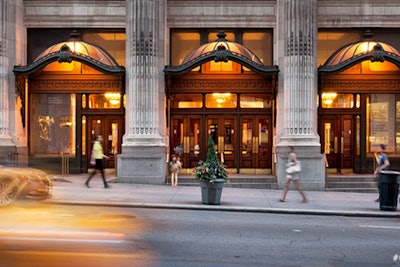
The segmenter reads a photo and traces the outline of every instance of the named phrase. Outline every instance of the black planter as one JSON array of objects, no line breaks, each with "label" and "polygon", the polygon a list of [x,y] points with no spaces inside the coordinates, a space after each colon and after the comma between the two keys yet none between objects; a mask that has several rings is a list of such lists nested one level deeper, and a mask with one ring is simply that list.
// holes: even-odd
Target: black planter
[{"label": "black planter", "polygon": [[222,191],[223,187],[224,187],[225,179],[219,178],[221,179],[216,179],[214,183],[209,183],[208,181],[204,181],[200,180],[200,184],[202,196],[202,202],[203,204],[214,205],[219,205],[220,203]]}]

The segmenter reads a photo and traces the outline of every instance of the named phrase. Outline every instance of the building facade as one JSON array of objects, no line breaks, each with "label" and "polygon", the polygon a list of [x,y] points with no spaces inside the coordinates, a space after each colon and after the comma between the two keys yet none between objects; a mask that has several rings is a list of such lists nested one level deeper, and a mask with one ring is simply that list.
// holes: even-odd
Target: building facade
[{"label": "building facade", "polygon": [[279,186],[283,186],[288,146],[293,146],[303,166],[302,183],[306,190],[324,190],[326,173],[373,173],[376,150],[381,143],[386,145],[393,169],[398,165],[400,152],[400,68],[400,19],[400,7],[395,0],[374,1],[364,0],[354,3],[339,0],[203,1],[163,0],[59,1],[25,0],[1,0],[0,73],[0,157],[3,164],[10,164],[17,154],[19,163],[60,172],[62,159],[68,158],[70,172],[88,172],[92,141],[98,135],[104,135],[104,149],[111,158],[106,162],[106,168],[116,168],[119,182],[164,184],[168,173],[167,164],[172,153],[180,156],[187,172],[206,156],[207,138],[213,138],[219,157],[233,173],[274,175]]}]

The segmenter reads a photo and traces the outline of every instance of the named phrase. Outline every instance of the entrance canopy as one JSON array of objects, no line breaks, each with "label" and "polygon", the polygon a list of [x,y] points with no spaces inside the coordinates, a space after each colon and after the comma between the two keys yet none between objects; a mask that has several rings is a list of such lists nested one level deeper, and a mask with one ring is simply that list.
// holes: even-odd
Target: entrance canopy
[{"label": "entrance canopy", "polygon": [[217,34],[218,39],[216,41],[202,45],[187,55],[180,66],[167,66],[164,70],[166,74],[177,75],[184,74],[205,63],[213,60],[216,62],[227,62],[231,60],[244,66],[262,75],[269,75],[276,74],[280,71],[277,66],[265,66],[256,55],[247,48],[240,44],[233,42],[231,42],[225,39],[226,35],[223,31]]},{"label": "entrance canopy", "polygon": [[361,41],[349,44],[339,49],[328,58],[328,60],[317,70],[321,74],[331,74],[340,72],[363,61],[369,60],[372,62],[381,62],[388,61],[400,67],[400,55],[399,51],[392,46],[388,44],[382,42],[378,42],[370,40]]},{"label": "entrance canopy", "polygon": [[44,51],[34,60],[32,64],[25,66],[15,66],[13,70],[16,75],[23,74],[28,75],[36,72],[52,62],[58,61],[59,63],[66,62],[70,63],[73,61],[77,61],[85,64],[105,74],[118,75],[124,75],[125,71],[124,67],[117,64],[117,63],[111,55],[100,47],[81,41],[76,36],[72,36],[71,40],[63,42],[61,42],[51,46]]}]

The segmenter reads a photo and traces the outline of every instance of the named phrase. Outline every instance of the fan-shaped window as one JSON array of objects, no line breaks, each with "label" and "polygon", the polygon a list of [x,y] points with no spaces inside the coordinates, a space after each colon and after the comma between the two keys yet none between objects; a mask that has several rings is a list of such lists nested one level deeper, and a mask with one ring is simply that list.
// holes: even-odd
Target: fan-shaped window
[{"label": "fan-shaped window", "polygon": [[185,64],[195,59],[216,51],[222,48],[225,50],[237,55],[242,56],[258,64],[263,64],[259,58],[252,52],[248,49],[242,45],[234,42],[231,42],[225,39],[226,34],[222,32],[217,34],[218,39],[216,41],[202,45],[196,49],[189,53],[183,61],[182,64]]},{"label": "fan-shaped window", "polygon": [[96,46],[82,41],[76,40],[71,40],[69,41],[61,42],[51,46],[41,53],[34,61],[35,62],[39,61],[50,55],[54,53],[58,53],[63,46],[67,45],[72,53],[86,57],[108,66],[119,66],[116,62],[107,52],[100,48]]},{"label": "fan-shaped window", "polygon": [[373,41],[363,41],[350,44],[345,46],[338,50],[326,61],[325,66],[332,66],[337,65],[349,60],[371,53],[375,50],[379,49],[389,54],[394,54],[392,55],[400,56],[399,51],[390,45],[385,43]]}]

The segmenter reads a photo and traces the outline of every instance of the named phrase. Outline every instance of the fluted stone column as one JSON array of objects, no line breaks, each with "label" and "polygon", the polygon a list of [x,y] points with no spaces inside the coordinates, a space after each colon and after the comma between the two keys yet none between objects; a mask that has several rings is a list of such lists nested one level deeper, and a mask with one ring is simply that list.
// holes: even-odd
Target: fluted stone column
[{"label": "fluted stone column", "polygon": [[317,131],[317,37],[318,30],[317,21],[317,0],[278,0],[278,58],[280,71],[278,97],[278,117],[276,142],[278,183],[281,188],[285,180],[285,166],[287,162],[287,146],[293,146],[298,157],[302,164],[301,182],[304,189],[325,190],[325,173],[323,156],[320,151],[320,141]]},{"label": "fluted stone column", "polygon": [[165,25],[164,20],[165,0],[127,0],[127,29],[126,56],[127,60],[126,75],[126,130],[122,146],[122,153],[118,158],[117,173],[118,181],[158,184],[165,183],[165,163],[166,147],[164,135],[164,88],[163,84],[164,48],[164,39]]},{"label": "fluted stone column", "polygon": [[10,86],[11,82],[9,81],[13,81],[13,73],[10,71],[12,68],[11,64],[14,63],[14,57],[12,56],[15,51],[14,37],[15,35],[15,14],[16,10],[15,6],[23,1],[2,0],[0,3],[0,68],[0,164],[5,164],[8,160],[8,153],[16,151],[16,146],[13,142],[12,135],[10,131],[10,116],[14,115],[13,110],[15,107],[15,99],[14,86]]}]

